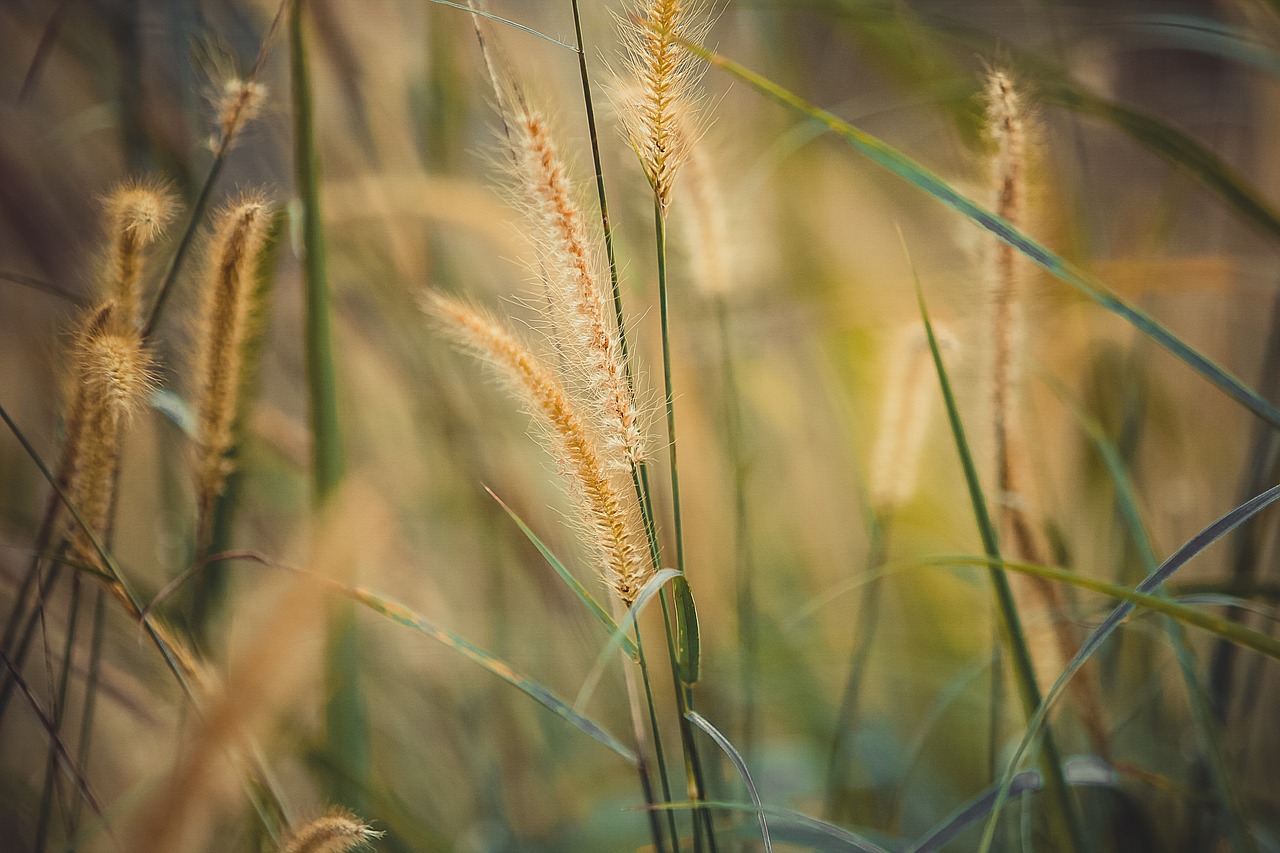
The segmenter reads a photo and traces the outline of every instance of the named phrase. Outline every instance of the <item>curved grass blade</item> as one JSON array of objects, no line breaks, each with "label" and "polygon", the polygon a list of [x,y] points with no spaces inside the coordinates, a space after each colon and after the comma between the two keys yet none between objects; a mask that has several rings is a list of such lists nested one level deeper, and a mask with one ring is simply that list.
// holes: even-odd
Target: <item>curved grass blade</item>
[{"label": "curved grass blade", "polygon": [[753,780],[743,758],[730,741],[704,717],[697,712],[692,710],[685,714],[686,718],[712,738],[733,763],[738,771],[756,808],[765,853],[772,853],[772,847],[763,804]]},{"label": "curved grass blade", "polygon": [[578,693],[573,704],[573,709],[580,710],[585,708],[595,690],[612,655],[618,650],[624,648],[628,632],[633,629],[638,630],[637,622],[638,616],[653,596],[659,593],[663,585],[670,579],[681,577],[681,573],[673,569],[664,569],[654,574],[641,590],[621,624],[617,626],[603,647]]},{"label": "curved grass blade", "polygon": [[[1271,425],[1280,428],[1280,410],[1216,363],[1186,343],[1152,317],[1108,290],[1104,284],[1071,264],[1000,217],[979,206],[958,192],[944,180],[890,145],[810,103],[768,79],[704,47],[685,42],[685,46],[710,64],[727,72],[773,100],[818,122],[847,142],[862,155],[942,202],[1009,245],[1108,311],[1124,319]],[[1133,118],[1134,127],[1142,123]]]},{"label": "curved grass blade", "polygon": [[402,604],[375,594],[362,588],[349,586],[333,581],[327,581],[331,587],[358,603],[396,623],[419,632],[447,646],[523,692],[563,719],[604,745],[632,764],[637,760],[634,753],[599,725],[571,708],[544,686],[518,673],[504,662],[454,633],[441,628]]},{"label": "curved grass blade", "polygon": [[750,803],[708,800],[695,802],[688,801],[654,805],[656,809],[674,809],[678,810],[709,809],[755,813],[762,812],[770,818],[774,836],[781,838],[788,833],[780,824],[787,824],[807,830],[830,842],[820,848],[814,842],[808,842],[807,846],[829,851],[860,851],[864,853],[889,853],[889,849],[871,840],[831,823],[795,810],[772,806],[760,806]]},{"label": "curved grass blade", "polygon": [[[550,550],[510,507],[486,486],[485,490],[511,518],[526,537],[546,560],[570,589],[606,629],[611,634],[617,631],[618,625],[586,588]],[[634,643],[624,633],[621,645],[624,651],[634,660],[638,660],[638,652]]]},{"label": "curved grass blade", "polygon": [[[1197,663],[1181,625],[1167,618],[1165,627],[1186,688],[1193,726],[1199,739],[1205,776],[1222,810],[1232,850],[1245,853],[1256,849],[1229,765],[1221,727],[1215,714],[1212,700],[1197,671]],[[1134,486],[1118,449],[1097,421],[1077,405],[1066,388],[1051,380],[1050,386],[1075,417],[1098,451],[1110,476],[1121,521],[1142,561],[1145,575],[1158,569],[1159,561],[1138,508]],[[1161,598],[1168,597],[1167,591],[1161,590]],[[1180,605],[1193,603],[1183,598]]]},{"label": "curved grass blade", "polygon": [[[1089,635],[1045,696],[1045,700],[1028,723],[1027,730],[1008,764],[994,808],[984,833],[982,850],[990,849],[999,812],[1008,794],[1007,787],[1019,762],[1040,735],[1052,706],[1063,693],[1068,682],[1101,645],[1135,609],[1135,604],[1125,601],[1114,609],[1108,617]],[[1137,593],[1148,594],[1158,589],[1182,567],[1214,542],[1270,505],[1280,498],[1280,485],[1276,485],[1232,510],[1209,525],[1165,561],[1136,588]]]},{"label": "curved grass blade", "polygon": [[571,44],[509,19],[480,9],[450,0],[426,0],[439,5],[460,10],[531,35],[563,48],[576,51],[575,45]]},{"label": "curved grass blade", "polygon": [[[1128,587],[1084,576],[1070,570],[1004,559],[997,561],[987,557],[960,555],[931,558],[920,562],[924,565],[945,565],[1000,566],[1007,570],[1067,584],[1123,601],[1135,608],[1140,607],[1158,613],[1258,652],[1276,660],[1280,660],[1280,639],[1246,628],[1231,620],[1219,617],[1172,599],[1141,592]],[[1211,601],[1214,606],[1225,606],[1231,602]]]},{"label": "curved grass blade", "polygon": [[[989,572],[996,599],[997,625],[1010,653],[1015,682],[1025,714],[1032,719],[1044,706],[1018,612],[1007,578],[999,568],[1001,560],[995,529],[989,516],[975,465],[917,276],[915,282],[918,304],[944,401],[953,438],[963,469],[974,513],[987,557],[994,562]],[[1054,807],[1048,812],[1056,834],[1062,837],[1077,851],[1084,849],[1080,826],[1066,785],[1061,758],[1050,734],[1047,730],[1044,734],[1044,767],[1047,777],[1047,788]]]},{"label": "curved grass blade", "polygon": [[[997,798],[997,786],[991,786],[962,806],[908,849],[906,853],[931,853],[942,848],[953,841],[965,830],[990,813]],[[1098,760],[1092,760],[1068,762],[1065,771],[1068,783],[1073,786],[1114,787],[1117,779],[1115,771]],[[1018,773],[1011,781],[1009,795],[1018,795],[1039,791],[1043,787],[1041,775],[1038,771],[1030,770]]]}]

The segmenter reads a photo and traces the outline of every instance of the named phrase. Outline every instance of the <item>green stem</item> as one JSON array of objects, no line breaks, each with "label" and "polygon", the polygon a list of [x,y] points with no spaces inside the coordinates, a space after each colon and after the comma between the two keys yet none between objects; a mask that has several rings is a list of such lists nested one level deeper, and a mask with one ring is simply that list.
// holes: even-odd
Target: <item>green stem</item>
[{"label": "green stem", "polygon": [[676,547],[676,569],[684,571],[684,548],[682,530],[682,518],[676,443],[676,433],[670,345],[668,283],[666,255],[666,220],[660,202],[655,195],[654,204],[655,236],[656,240],[663,368],[668,449],[674,520],[674,531]]},{"label": "green stem", "polygon": [[[289,25],[294,114],[296,182],[302,208],[302,255],[305,302],[305,331],[306,370],[312,437],[312,477],[313,511],[319,512],[334,494],[343,477],[343,455],[338,417],[330,322],[330,300],[319,189],[319,164],[314,133],[313,105],[303,26],[303,1],[297,0],[291,9]],[[334,765],[333,794],[347,806],[359,811],[368,774],[369,754],[367,715],[359,683],[359,663],[353,603],[344,602],[331,613],[327,677],[330,690],[326,713],[329,747]]]},{"label": "green stem", "polygon": [[[636,628],[636,644],[644,689],[650,726],[653,734],[658,773],[663,795],[663,801],[668,804],[674,802],[671,795],[669,779],[656,712],[648,666],[640,635],[638,622]],[[668,829],[671,837],[673,853],[680,853],[679,835],[674,810],[667,809]],[[663,850],[655,814],[654,825],[655,845],[659,851]]]}]

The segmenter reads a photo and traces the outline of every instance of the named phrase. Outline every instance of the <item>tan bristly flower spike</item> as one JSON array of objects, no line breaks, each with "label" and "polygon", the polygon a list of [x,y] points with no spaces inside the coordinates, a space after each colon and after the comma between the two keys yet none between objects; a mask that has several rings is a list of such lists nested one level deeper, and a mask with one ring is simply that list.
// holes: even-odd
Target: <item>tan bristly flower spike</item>
[{"label": "tan bristly flower spike", "polygon": [[372,840],[382,837],[383,833],[372,829],[351,813],[341,810],[336,810],[310,822],[297,831],[282,847],[282,853],[344,853],[369,844]]},{"label": "tan bristly flower spike", "polygon": [[256,81],[233,78],[225,82],[222,91],[216,100],[216,110],[218,117],[217,131],[210,140],[210,148],[216,152],[225,154],[232,147],[246,124],[258,115],[267,94],[266,87]]},{"label": "tan bristly flower spike", "polygon": [[[886,391],[877,434],[872,454],[869,483],[872,502],[877,511],[886,511],[906,501],[915,491],[921,453],[939,394],[936,372],[924,327],[920,322],[914,322],[903,328],[893,343],[885,383]],[[956,348],[955,338],[948,330],[935,322],[934,329],[940,350],[944,352]]]},{"label": "tan bristly flower spike", "polygon": [[669,206],[675,177],[688,155],[692,138],[688,132],[677,132],[677,124],[686,129],[694,125],[698,102],[695,90],[704,68],[681,44],[682,40],[700,44],[710,25],[687,0],[647,0],[632,20],[623,22],[623,33],[625,64],[631,78],[620,85],[615,93],[616,107],[632,146],[638,155],[645,173],[664,213]]},{"label": "tan bristly flower spike", "polygon": [[161,185],[145,183],[127,183],[114,190],[106,199],[104,204],[111,239],[109,283],[110,296],[118,305],[119,312],[118,321],[136,324],[139,320],[141,301],[141,273],[144,250],[158,238],[176,213],[177,204],[171,192]]},{"label": "tan bristly flower spike", "polygon": [[196,473],[197,491],[202,530],[207,529],[215,501],[222,491],[231,466],[227,456],[233,442],[232,430],[237,410],[243,348],[254,296],[256,263],[272,214],[263,196],[250,195],[224,208],[215,216],[215,228],[196,334],[198,348],[195,361],[197,408]]},{"label": "tan bristly flower spike", "polygon": [[549,289],[548,308],[570,378],[586,391],[602,421],[604,440],[621,454],[609,453],[610,459],[623,459],[628,470],[644,458],[643,434],[633,391],[626,378],[617,331],[600,287],[596,258],[589,248],[586,220],[573,195],[573,190],[544,115],[522,107],[514,121],[520,204],[526,209],[531,225],[530,239],[539,253],[539,266]]},{"label": "tan bristly flower spike", "polygon": [[630,607],[650,576],[638,506],[631,490],[617,487],[610,472],[618,467],[607,462],[596,439],[597,429],[579,414],[559,380],[514,333],[471,307],[435,292],[424,296],[424,309],[443,323],[445,329],[460,342],[493,364],[512,388],[524,398],[536,418],[543,426],[560,469],[568,476],[579,511],[580,531],[588,548],[595,554],[601,576],[625,606]]},{"label": "tan bristly flower spike", "polygon": [[[727,211],[719,182],[705,150],[703,139],[690,141],[684,180],[684,229],[688,246],[688,261],[693,280],[703,293],[712,297],[724,297],[732,287],[732,260],[728,245]],[[683,126],[677,125],[677,133],[690,133]]]},{"label": "tan bristly flower spike", "polygon": [[[1020,253],[1004,242],[993,240],[990,279],[992,295],[991,357],[993,450],[999,511],[999,533],[1005,555],[1035,563],[1052,564],[1053,552],[1044,531],[1036,505],[1029,469],[1026,432],[1021,420],[1022,380],[1020,361],[1025,347],[1025,263]],[[1027,175],[1030,143],[1029,110],[1013,80],[1003,71],[991,70],[985,86],[987,132],[996,149],[991,168],[995,212],[1019,228],[1025,228],[1027,217]],[[1019,577],[1011,584],[1020,612],[1029,616],[1028,637],[1041,687],[1047,687],[1079,648],[1080,640],[1058,586],[1043,578]],[[1107,750],[1107,730],[1096,672],[1089,668],[1070,683],[1073,697],[1096,750],[1105,755]]]},{"label": "tan bristly flower spike", "polygon": [[[59,477],[72,502],[93,534],[101,540],[106,534],[119,461],[121,430],[142,406],[154,384],[153,363],[135,326],[121,321],[119,306],[107,303],[89,311],[76,334],[72,356],[73,397],[68,418],[68,440]],[[76,557],[90,564],[98,564],[98,553],[81,526],[72,522],[67,527]]]}]

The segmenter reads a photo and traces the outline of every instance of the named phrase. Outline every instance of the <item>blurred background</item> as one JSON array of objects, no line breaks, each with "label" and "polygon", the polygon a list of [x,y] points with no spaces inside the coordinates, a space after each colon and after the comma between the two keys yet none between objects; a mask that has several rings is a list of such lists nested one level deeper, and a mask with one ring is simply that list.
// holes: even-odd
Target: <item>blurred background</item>
[{"label": "blurred background", "polygon": [[[742,751],[765,803],[817,816],[892,845],[918,838],[990,784],[992,754],[1008,756],[1022,729],[1008,686],[991,746],[991,585],[980,567],[920,565],[931,556],[982,553],[968,494],[935,384],[895,422],[883,412],[909,392],[894,365],[904,328],[918,322],[913,273],[952,344],[946,355],[962,413],[981,456],[990,421],[981,374],[989,320],[982,231],[812,123],[715,68],[706,73],[700,180],[714,188],[715,246],[694,203],[678,196],[671,209],[672,345],[690,584],[698,602],[705,659],[698,709]],[[346,477],[314,538],[288,43],[282,33],[265,55],[263,112],[246,127],[212,188],[214,204],[260,188],[284,213],[267,273],[261,336],[221,533],[223,550],[247,551],[373,591],[455,632],[572,703],[607,637],[485,487],[512,508],[595,591],[553,463],[528,435],[529,419],[480,362],[458,352],[416,307],[425,288],[460,293],[522,324],[537,324],[533,254],[502,189],[510,184],[495,99],[469,13],[427,0],[305,3],[333,316],[334,357]],[[988,66],[1009,68],[1034,108],[1029,232],[1272,400],[1280,398],[1276,128],[1280,109],[1280,17],[1273,2],[925,2],[921,0],[735,0],[714,5],[708,45],[901,150],[986,207],[991,192],[980,88]],[[50,588],[39,640],[56,662],[71,636],[71,696],[95,692],[96,713],[81,737],[76,698],[65,726],[103,816],[75,807],[75,784],[59,781],[44,849],[142,849],[157,822],[172,821],[178,850],[277,849],[267,826],[295,825],[340,801],[386,834],[377,850],[636,850],[650,843],[631,767],[459,653],[365,608],[354,611],[355,665],[369,752],[354,779],[324,720],[334,687],[323,615],[337,600],[319,582],[245,559],[213,565],[158,608],[208,664],[197,714],[136,622],[109,600],[92,681],[88,614],[72,636],[65,588]],[[191,207],[208,175],[222,85],[252,68],[277,7],[267,0],[10,0],[0,17],[0,402],[46,462],[57,460],[65,408],[68,337],[79,307],[101,296],[107,239],[100,202],[113,187],[138,176],[164,180]],[[1026,418],[1033,478],[1059,565],[1132,587],[1147,573],[1100,446],[1123,461],[1156,555],[1163,559],[1211,521],[1276,481],[1274,435],[1265,424],[1129,325],[1049,275],[1027,270]],[[1110,776],[1081,803],[1114,850],[1211,849],[1227,836],[1168,635],[1151,615],[1135,617],[1097,656],[1111,732]],[[125,442],[111,550],[145,601],[191,565],[195,519],[190,442],[182,428],[200,248],[153,338],[162,390]],[[663,448],[660,353],[651,195],[604,94],[621,63],[618,24],[632,8],[593,0],[581,8],[627,316],[657,448]],[[1260,656],[1191,629],[1187,636],[1256,849],[1278,848],[1274,669]],[[488,11],[547,37],[486,19],[485,39],[532,102],[550,114],[591,222],[597,211],[570,2],[493,1]],[[38,650],[0,720],[0,848],[35,849],[50,739],[36,712],[57,687]],[[1275,517],[1265,512],[1181,572],[1172,591],[1263,632],[1273,629]],[[10,619],[51,489],[13,434],[0,434],[0,612]],[[630,743],[620,664],[613,662],[584,713]],[[922,445],[888,465],[900,495],[876,506],[876,448],[919,421]],[[749,802],[734,767],[705,740],[713,800]],[[284,812],[263,820],[260,794],[236,748],[250,741]],[[183,212],[143,273],[156,286],[190,217]],[[752,815],[723,812],[723,850],[751,844]],[[1069,707],[1054,728],[1068,756],[1091,751]],[[1096,626],[1111,600],[1080,592],[1072,617]],[[1025,802],[1010,805],[996,844],[1017,847]],[[655,473],[664,538],[670,526],[665,478]],[[850,668],[860,659],[856,700],[848,706]],[[974,849],[980,823],[951,849]]]}]

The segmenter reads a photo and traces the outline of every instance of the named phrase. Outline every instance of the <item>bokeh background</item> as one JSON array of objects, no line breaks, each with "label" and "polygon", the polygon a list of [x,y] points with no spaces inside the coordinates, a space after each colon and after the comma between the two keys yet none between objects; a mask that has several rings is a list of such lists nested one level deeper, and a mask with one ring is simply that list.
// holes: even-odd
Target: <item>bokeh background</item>
[{"label": "bokeh background", "polygon": [[[900,329],[917,321],[913,265],[935,318],[956,341],[947,356],[962,411],[979,450],[988,431],[980,364],[988,337],[983,232],[802,117],[714,69],[707,73],[700,159],[719,191],[722,246],[708,246],[679,197],[671,209],[673,352],[690,581],[700,609],[705,667],[698,708],[742,750],[762,798],[890,841],[917,838],[990,783],[991,593],[981,569],[917,565],[927,556],[981,552],[959,462],[937,398],[908,416],[928,419],[918,463],[893,466],[914,484],[888,523],[877,585],[867,495]],[[424,288],[446,289],[537,326],[533,254],[501,189],[509,183],[495,98],[468,13],[426,0],[306,1],[347,480],[314,535],[287,40],[273,44],[261,73],[269,97],[228,158],[213,190],[216,201],[259,188],[284,212],[262,311],[262,344],[246,410],[225,544],[375,591],[454,631],[572,701],[607,638],[485,488],[509,505],[590,584],[554,466],[528,434],[528,418],[479,362],[457,352],[416,307]],[[1280,18],[1272,2],[925,2],[733,0],[715,5],[708,45],[905,152],[984,205],[989,194],[980,87],[987,66],[1011,67],[1034,106],[1032,233],[1273,400],[1280,396],[1276,129],[1280,111]],[[451,649],[365,609],[356,611],[358,691],[365,704],[370,753],[362,779],[344,779],[322,713],[333,689],[324,618],[335,596],[287,571],[241,560],[215,566],[159,610],[195,643],[211,670],[203,701],[236,721],[232,736],[201,722],[134,621],[108,606],[87,780],[103,805],[109,833],[62,783],[49,848],[128,849],[163,814],[174,818],[183,850],[274,849],[232,746],[249,736],[295,823],[341,799],[381,831],[380,850],[634,850],[648,843],[633,773],[623,761]],[[216,98],[225,80],[250,70],[277,6],[232,0],[12,0],[0,9],[0,401],[46,461],[58,457],[69,330],[78,306],[101,295],[105,246],[100,200],[118,183],[141,176],[164,179],[190,205],[208,174]],[[1029,272],[1025,407],[1037,488],[1062,566],[1133,586],[1145,573],[1117,507],[1116,489],[1075,410],[1096,421],[1124,462],[1159,557],[1276,479],[1273,432],[1143,335],[1047,274]],[[1207,849],[1220,839],[1221,814],[1205,786],[1186,693],[1161,623],[1139,615],[1098,656],[1112,730],[1112,777],[1085,805],[1115,849]],[[582,10],[628,318],[660,447],[661,366],[650,193],[603,94],[619,68],[619,4],[590,1]],[[159,405],[138,420],[126,441],[112,552],[148,600],[190,564],[194,518],[189,439]],[[1223,715],[1223,745],[1260,850],[1278,846],[1274,669],[1257,654],[1238,650],[1225,665],[1211,635],[1190,633],[1199,669]],[[484,35],[530,99],[552,115],[586,209],[596,211],[576,54],[564,45],[488,19]],[[1271,630],[1275,518],[1265,512],[1178,575],[1214,614],[1248,599],[1247,624]],[[0,848],[33,847],[49,739],[21,695],[0,718]],[[50,489],[13,434],[0,434],[0,602],[9,614]],[[165,401],[180,408],[185,394],[197,264],[190,263],[155,339]],[[841,752],[848,774],[832,814],[828,767],[853,648],[867,619],[876,619],[856,714]],[[493,1],[489,11],[564,43],[574,39],[569,2]],[[585,712],[616,735],[630,732],[618,663],[612,665]],[[747,801],[734,768],[706,741],[715,800]],[[60,656],[68,633],[66,592],[50,590],[44,643]],[[73,637],[72,695],[87,684],[90,630]],[[751,815],[724,812],[725,847],[748,843]],[[725,289],[711,294],[698,272],[709,251],[724,259]],[[1089,751],[1068,708],[1056,718],[1068,754]],[[53,690],[39,654],[23,670],[37,700]],[[1108,600],[1080,593],[1074,618],[1096,625]],[[1016,743],[1020,716],[1008,701],[996,753]],[[186,221],[183,215],[147,270],[157,280]],[[1018,845],[1021,804],[1013,804],[998,844]],[[752,577],[755,619],[742,620],[741,583]],[[660,521],[669,528],[666,488],[659,477]]]}]

